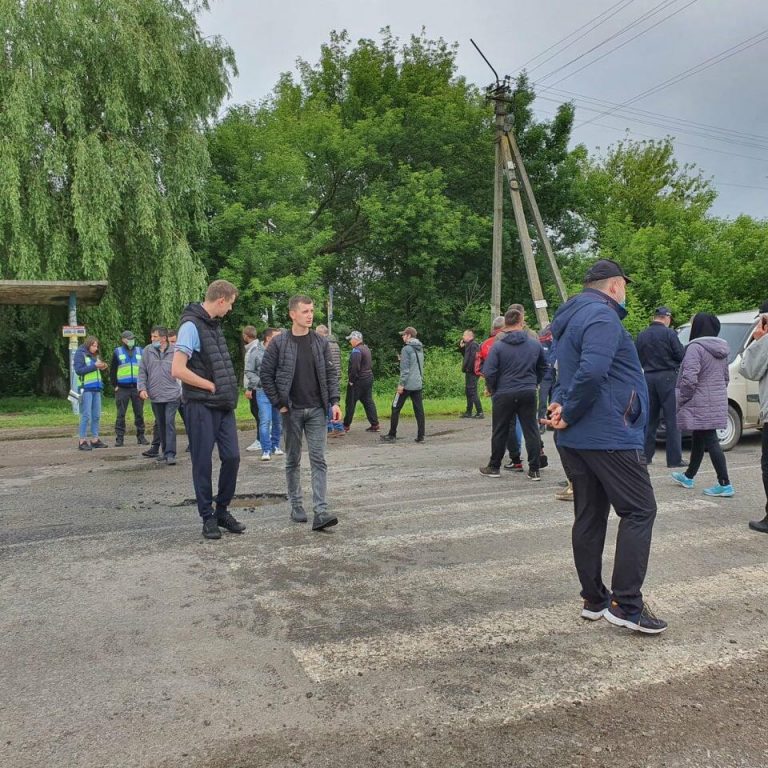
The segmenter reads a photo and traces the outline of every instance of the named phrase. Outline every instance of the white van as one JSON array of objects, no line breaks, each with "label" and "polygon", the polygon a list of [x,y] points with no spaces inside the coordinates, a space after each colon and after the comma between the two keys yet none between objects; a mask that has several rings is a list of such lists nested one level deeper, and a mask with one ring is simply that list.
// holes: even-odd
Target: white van
[{"label": "white van", "polygon": [[[728,451],[737,445],[744,429],[762,428],[759,422],[759,410],[758,383],[744,378],[739,371],[743,351],[751,340],[751,335],[756,326],[759,314],[756,310],[718,315],[721,325],[719,336],[728,342],[730,349],[728,360],[729,366],[730,382],[728,388],[728,424],[726,428],[717,431],[723,451]],[[690,331],[690,324],[686,324],[677,329],[680,340],[684,345],[688,343]]]}]

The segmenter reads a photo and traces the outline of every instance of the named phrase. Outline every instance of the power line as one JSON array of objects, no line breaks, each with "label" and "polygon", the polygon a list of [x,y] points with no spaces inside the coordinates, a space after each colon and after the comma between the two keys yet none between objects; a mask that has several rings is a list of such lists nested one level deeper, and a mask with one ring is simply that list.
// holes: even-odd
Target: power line
[{"label": "power line", "polygon": [[[642,92],[618,105],[617,109],[626,106],[680,82],[690,77],[714,66],[768,39],[768,28],[729,48],[670,78]],[[616,109],[610,109],[592,119],[582,123],[579,127],[586,125],[601,117],[612,113]]]},{"label": "power line", "polygon": [[[526,68],[534,61],[544,55],[570,38],[576,36],[592,24],[595,24],[583,34],[589,34],[633,2],[635,0],[620,0],[616,4],[591,19],[580,27],[551,45],[543,51],[530,59],[520,66],[516,71],[521,71]],[[580,37],[573,40],[547,58],[532,67],[531,70],[536,69],[562,53],[576,43],[582,38]]]},{"label": "power line", "polygon": [[625,26],[574,58],[551,71],[538,80],[543,81],[549,78],[558,72],[566,68],[598,49],[657,14],[665,10],[679,1],[677,0],[663,0],[648,11],[633,20]]},{"label": "power line", "polygon": [[687,4],[667,15],[649,27],[639,32],[635,35],[592,60],[572,72],[564,74],[562,77],[555,81],[552,85],[556,85],[589,67],[643,35],[680,13],[699,0],[691,0]]}]

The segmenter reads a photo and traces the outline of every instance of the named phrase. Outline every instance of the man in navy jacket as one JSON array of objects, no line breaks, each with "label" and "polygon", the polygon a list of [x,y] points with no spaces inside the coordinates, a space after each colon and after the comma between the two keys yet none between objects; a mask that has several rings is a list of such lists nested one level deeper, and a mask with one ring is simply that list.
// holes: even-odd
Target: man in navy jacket
[{"label": "man in navy jacket", "polygon": [[[594,621],[604,616],[611,623],[650,634],[666,630],[666,623],[654,616],[643,601],[641,589],[645,577],[657,507],[645,461],[644,436],[648,406],[647,387],[632,337],[624,328],[626,286],[630,281],[616,261],[599,260],[586,272],[584,291],[560,306],[551,325],[557,348],[558,379],[550,412],[550,424],[558,430],[558,444],[566,459],[573,484],[575,515],[572,537],[575,564],[582,587],[583,617]],[[611,588],[608,592],[602,578],[602,556],[611,505],[620,518]]]}]

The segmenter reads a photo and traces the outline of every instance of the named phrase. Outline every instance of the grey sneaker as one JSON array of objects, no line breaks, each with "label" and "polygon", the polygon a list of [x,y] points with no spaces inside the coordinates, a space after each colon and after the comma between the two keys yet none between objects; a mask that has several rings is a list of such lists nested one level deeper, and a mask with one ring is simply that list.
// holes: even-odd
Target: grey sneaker
[{"label": "grey sneaker", "polygon": [[485,477],[498,478],[500,477],[500,470],[489,465],[479,468],[479,472]]},{"label": "grey sneaker", "polygon": [[222,535],[217,523],[216,516],[212,515],[204,519],[202,533],[203,537],[207,539],[220,539]]},{"label": "grey sneaker", "polygon": [[305,511],[302,507],[296,507],[291,510],[290,516],[292,521],[299,523],[303,523],[307,522],[307,515]]},{"label": "grey sneaker", "polygon": [[329,512],[323,512],[325,513],[315,514],[313,521],[312,530],[317,531],[334,526],[338,523],[336,516]]}]

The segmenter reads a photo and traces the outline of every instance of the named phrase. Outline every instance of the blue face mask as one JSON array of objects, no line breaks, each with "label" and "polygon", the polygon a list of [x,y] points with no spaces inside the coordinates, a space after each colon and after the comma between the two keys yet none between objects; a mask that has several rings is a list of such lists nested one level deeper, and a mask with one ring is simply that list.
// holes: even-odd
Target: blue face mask
[{"label": "blue face mask", "polygon": [[162,341],[153,341],[152,344],[153,348],[160,350],[162,345],[161,342]]},{"label": "blue face mask", "polygon": [[626,309],[626,299],[622,300],[624,301],[618,302],[619,306],[623,309]]}]

